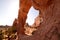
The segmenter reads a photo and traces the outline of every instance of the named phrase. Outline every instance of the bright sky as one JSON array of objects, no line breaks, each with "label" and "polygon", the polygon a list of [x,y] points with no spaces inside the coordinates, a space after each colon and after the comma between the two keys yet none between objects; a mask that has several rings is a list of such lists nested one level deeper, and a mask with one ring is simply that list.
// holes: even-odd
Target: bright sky
[{"label": "bright sky", "polygon": [[[12,25],[15,18],[17,18],[19,6],[19,0],[0,0],[0,25]],[[40,13],[38,11],[34,10],[34,8],[32,6],[28,14],[28,18],[26,22],[28,22],[30,26],[31,25],[34,23],[34,18]]]},{"label": "bright sky", "polygon": [[34,23],[34,19],[39,15],[39,11],[34,9],[34,7],[32,6],[29,11],[27,17],[26,23],[29,23],[27,24],[32,25]]}]

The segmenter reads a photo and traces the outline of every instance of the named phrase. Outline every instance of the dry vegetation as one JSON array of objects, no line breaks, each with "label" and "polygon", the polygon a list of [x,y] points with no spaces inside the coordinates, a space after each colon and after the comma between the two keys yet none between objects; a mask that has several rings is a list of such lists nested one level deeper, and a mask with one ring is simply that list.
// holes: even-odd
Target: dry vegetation
[{"label": "dry vegetation", "polygon": [[16,28],[12,27],[4,28],[6,27],[2,28],[1,27],[0,34],[0,40],[14,40],[12,39],[17,40],[17,35]]}]

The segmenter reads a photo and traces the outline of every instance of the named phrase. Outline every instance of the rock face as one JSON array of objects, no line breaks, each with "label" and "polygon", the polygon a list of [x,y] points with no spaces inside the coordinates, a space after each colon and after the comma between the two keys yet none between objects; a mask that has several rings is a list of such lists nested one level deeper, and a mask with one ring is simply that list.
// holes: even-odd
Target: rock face
[{"label": "rock face", "polygon": [[25,23],[24,27],[25,31],[24,31],[27,36],[32,36],[32,34],[38,29],[36,27],[32,27],[27,24],[29,23]]},{"label": "rock face", "polygon": [[[31,2],[28,0],[23,1],[25,0],[19,0],[20,4],[19,5],[19,13],[18,11],[19,15],[18,13],[18,18],[17,31],[18,37],[19,39],[17,40],[20,40],[20,35],[24,35],[24,26],[27,16],[27,14],[31,6]],[[27,7],[27,5],[28,5],[28,6]]]},{"label": "rock face", "polygon": [[[25,0],[24,2],[24,0],[20,0],[20,5],[18,17],[18,24],[17,28],[18,34],[24,34],[24,26],[27,16],[27,12],[28,14],[29,9],[31,6],[31,2],[29,0]],[[28,5],[28,6],[27,7],[27,5]]]},{"label": "rock face", "polygon": [[[18,25],[17,30],[18,28],[17,33],[18,31],[18,37],[19,39],[17,40],[60,40],[60,0],[30,0],[32,1],[26,0],[20,0],[20,6],[18,18],[18,23],[19,21]],[[27,12],[28,14],[29,8],[33,5],[35,9],[37,9],[41,11],[40,15],[43,19],[43,21],[39,26],[37,30],[33,35],[34,36],[27,36],[23,35],[24,30],[24,26],[27,16]]]}]

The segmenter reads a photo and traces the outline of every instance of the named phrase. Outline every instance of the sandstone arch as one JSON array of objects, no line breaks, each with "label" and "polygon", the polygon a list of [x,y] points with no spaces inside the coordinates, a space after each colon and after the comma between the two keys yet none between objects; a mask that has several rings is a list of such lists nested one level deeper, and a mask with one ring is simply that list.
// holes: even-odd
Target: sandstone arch
[{"label": "sandstone arch", "polygon": [[[18,40],[22,39],[20,40],[60,40],[59,38],[60,38],[59,34],[60,36],[60,0],[30,0],[32,1],[26,0],[20,0],[21,2],[20,9],[19,9],[18,22],[19,22],[18,25],[17,29],[18,33],[18,37],[21,39],[18,39]],[[43,22],[33,36],[29,37],[24,36],[26,37],[24,37],[23,33],[24,34],[23,30],[24,32],[24,28],[23,27],[25,26],[23,26],[27,17],[26,16],[29,10],[32,5],[36,8],[35,9],[42,11],[41,12],[41,16],[42,16],[44,21]],[[20,35],[20,36],[19,37],[19,35]]]}]

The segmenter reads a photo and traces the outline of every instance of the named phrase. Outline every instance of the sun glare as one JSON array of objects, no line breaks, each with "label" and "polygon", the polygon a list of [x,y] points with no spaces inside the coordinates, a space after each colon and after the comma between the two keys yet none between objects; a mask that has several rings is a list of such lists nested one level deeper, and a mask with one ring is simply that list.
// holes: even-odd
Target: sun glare
[{"label": "sun glare", "polygon": [[1,7],[0,11],[1,9],[0,14],[0,25],[12,25],[14,20],[14,19],[18,17],[18,12],[19,4],[19,0],[4,0],[6,1],[3,0],[1,1],[0,2],[2,5],[0,5],[1,6],[0,9]]}]

